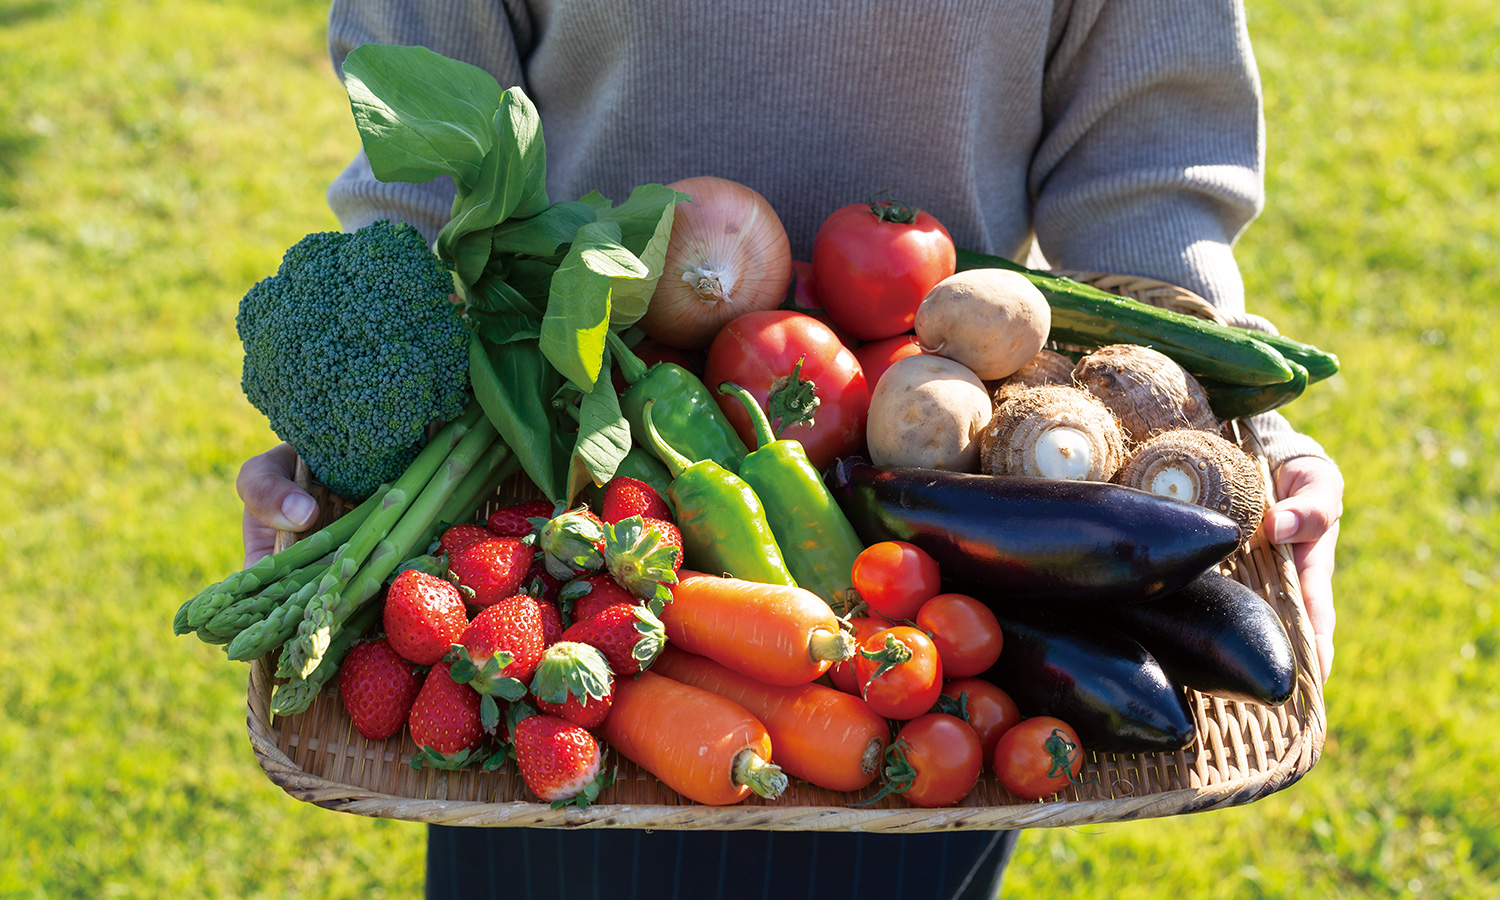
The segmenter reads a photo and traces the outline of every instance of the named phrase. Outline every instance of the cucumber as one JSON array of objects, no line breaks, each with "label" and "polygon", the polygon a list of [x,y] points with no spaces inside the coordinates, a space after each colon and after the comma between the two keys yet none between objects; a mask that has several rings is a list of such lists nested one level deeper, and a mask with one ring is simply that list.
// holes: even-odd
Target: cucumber
[{"label": "cucumber", "polygon": [[1172,358],[1197,378],[1242,385],[1272,385],[1292,381],[1295,373],[1280,352],[1247,329],[1237,329],[1115,295],[1083,283],[1033,270],[1005,259],[960,249],[957,253],[957,269],[1004,268],[1022,273],[1040,289],[1051,307],[1051,340],[1088,349],[1118,343],[1129,343],[1150,347]]},{"label": "cucumber", "polygon": [[1298,363],[1287,359],[1295,374],[1292,380],[1281,384],[1271,385],[1239,385],[1205,379],[1198,379],[1208,396],[1213,413],[1220,420],[1248,417],[1278,408],[1292,401],[1302,394],[1311,380],[1308,370]]},{"label": "cucumber", "polygon": [[1295,363],[1306,369],[1308,384],[1315,383],[1331,376],[1339,371],[1339,361],[1336,355],[1313,346],[1281,335],[1274,335],[1240,328],[1278,351],[1290,363]]}]

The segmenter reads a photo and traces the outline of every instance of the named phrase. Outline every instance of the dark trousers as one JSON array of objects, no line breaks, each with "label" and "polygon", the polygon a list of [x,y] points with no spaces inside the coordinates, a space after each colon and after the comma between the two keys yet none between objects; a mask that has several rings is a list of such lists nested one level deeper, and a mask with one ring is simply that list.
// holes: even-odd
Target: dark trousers
[{"label": "dark trousers", "polygon": [[895,900],[914,897],[923,900],[993,900],[1018,835],[1018,831],[885,834],[837,832],[570,830],[428,826],[426,897],[431,898],[542,900],[581,898],[663,900],[789,900],[793,898]]}]

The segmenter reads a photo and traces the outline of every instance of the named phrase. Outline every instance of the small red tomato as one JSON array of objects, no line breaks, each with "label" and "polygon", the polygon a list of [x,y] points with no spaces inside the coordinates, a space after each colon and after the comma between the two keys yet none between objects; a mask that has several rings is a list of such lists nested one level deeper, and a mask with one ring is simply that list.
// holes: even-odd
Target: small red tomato
[{"label": "small red tomato", "polygon": [[1053,717],[1040,716],[1024,720],[1004,733],[996,745],[993,758],[993,766],[1000,783],[1014,795],[1022,799],[1035,800],[1055,794],[1072,783],[1080,783],[1079,776],[1083,762],[1083,751],[1075,731],[1063,721]]},{"label": "small red tomato", "polygon": [[1003,636],[998,620],[991,610],[973,596],[957,593],[944,593],[933,597],[924,603],[915,616],[917,626],[931,635],[942,659],[945,677],[956,678],[978,675],[989,669],[999,658],[1003,645]]},{"label": "small red tomato", "polygon": [[865,344],[854,351],[866,378],[866,384],[872,396],[880,376],[896,361],[907,356],[917,355],[922,352],[915,334],[902,334]]},{"label": "small red tomato", "polygon": [[956,251],[948,231],[931,215],[899,203],[854,203],[834,211],[821,225],[813,240],[812,265],[819,298],[832,318],[857,338],[873,341],[912,330],[916,308],[933,286],[956,271]]},{"label": "small red tomato", "polygon": [[882,541],[866,547],[855,559],[851,573],[852,585],[871,609],[893,620],[912,620],[923,604],[941,591],[939,566],[929,554],[912,544],[901,541]]},{"label": "small red tomato", "polygon": [[914,805],[925,808],[945,807],[959,802],[974,788],[982,769],[982,749],[978,735],[961,720],[943,713],[928,713],[915,718],[900,729],[887,754],[895,761],[894,789]]},{"label": "small red tomato", "polygon": [[976,678],[961,678],[947,681],[942,689],[943,694],[956,700],[961,698],[968,723],[976,732],[980,738],[985,766],[993,767],[994,748],[1003,734],[1022,720],[1015,701],[1004,690],[989,682]]},{"label": "small red tomato", "polygon": [[[845,660],[835,664],[829,669],[828,674],[833,686],[844,692],[856,695],[861,693],[856,677],[853,660]],[[853,639],[857,645],[873,634],[892,625],[887,619],[867,616],[858,616],[848,620],[853,630]]]},{"label": "small red tomato", "polygon": [[931,710],[941,693],[942,681],[941,662],[935,646],[925,633],[914,627],[897,625],[874,633],[862,642],[854,659],[856,678],[864,698],[874,712],[889,719],[910,720]]}]

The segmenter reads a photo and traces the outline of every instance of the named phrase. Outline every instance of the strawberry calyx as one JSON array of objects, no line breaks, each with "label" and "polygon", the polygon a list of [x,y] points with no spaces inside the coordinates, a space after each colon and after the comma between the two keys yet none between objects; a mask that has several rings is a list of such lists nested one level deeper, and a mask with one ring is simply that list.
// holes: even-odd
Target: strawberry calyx
[{"label": "strawberry calyx", "polygon": [[452,754],[445,754],[429,746],[422,746],[409,760],[409,764],[412,769],[420,771],[424,767],[448,770],[456,770],[483,762],[487,763],[491,756],[490,752],[482,749],[464,749]]},{"label": "strawberry calyx", "polygon": [[544,703],[562,704],[572,697],[585,704],[591,701],[601,701],[612,695],[613,673],[604,655],[597,649],[585,643],[574,641],[560,641],[547,648],[535,671],[530,687],[532,695]]},{"label": "strawberry calyx", "polygon": [[537,529],[534,535],[536,546],[543,554],[546,569],[553,577],[564,580],[571,579],[583,573],[600,570],[606,562],[600,548],[606,538],[604,524],[585,508],[581,507],[560,513],[549,519],[531,519]]},{"label": "strawberry calyx", "polygon": [[675,567],[682,551],[664,539],[662,532],[648,525],[642,516],[633,516],[605,526],[605,563],[610,573],[620,585],[658,610],[673,599],[668,586],[679,582]]},{"label": "strawberry calyx", "polygon": [[502,674],[514,661],[512,654],[505,650],[498,650],[482,662],[475,659],[465,645],[454,643],[443,660],[451,664],[448,673],[455,683],[468,685],[481,695],[480,711],[481,723],[486,732],[493,734],[499,723],[501,712],[497,698],[510,702],[518,701],[527,694],[526,685],[519,679]]}]

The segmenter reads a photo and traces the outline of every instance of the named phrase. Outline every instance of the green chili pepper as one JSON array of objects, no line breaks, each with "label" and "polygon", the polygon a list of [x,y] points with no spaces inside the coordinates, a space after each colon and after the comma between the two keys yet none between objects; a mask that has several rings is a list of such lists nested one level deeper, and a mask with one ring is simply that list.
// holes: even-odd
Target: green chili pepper
[{"label": "green chili pepper", "polygon": [[648,368],[612,330],[607,337],[613,357],[620,365],[623,376],[630,386],[620,397],[620,404],[637,444],[650,448],[645,433],[643,411],[645,404],[652,399],[661,401],[661,414],[655,423],[659,433],[668,444],[693,461],[712,460],[734,473],[749,450],[724,415],[713,396],[697,376],[676,364],[658,363]]},{"label": "green chili pepper", "polygon": [[713,460],[690,461],[662,439],[654,424],[652,411],[657,402],[653,399],[645,402],[642,412],[647,445],[664,460],[674,479],[667,492],[676,514],[676,523],[681,533],[685,558],[692,568],[714,575],[727,574],[736,578],[763,583],[796,586],[795,581],[784,560],[759,498],[745,481]]},{"label": "green chili pepper", "polygon": [[751,486],[765,507],[766,515],[788,567],[798,584],[821,596],[837,614],[845,614],[859,600],[850,576],[855,559],[865,547],[798,440],[778,439],[766,414],[748,390],[729,381],[718,386],[719,393],[737,397],[747,410],[759,445],[744,458],[738,475]]}]

